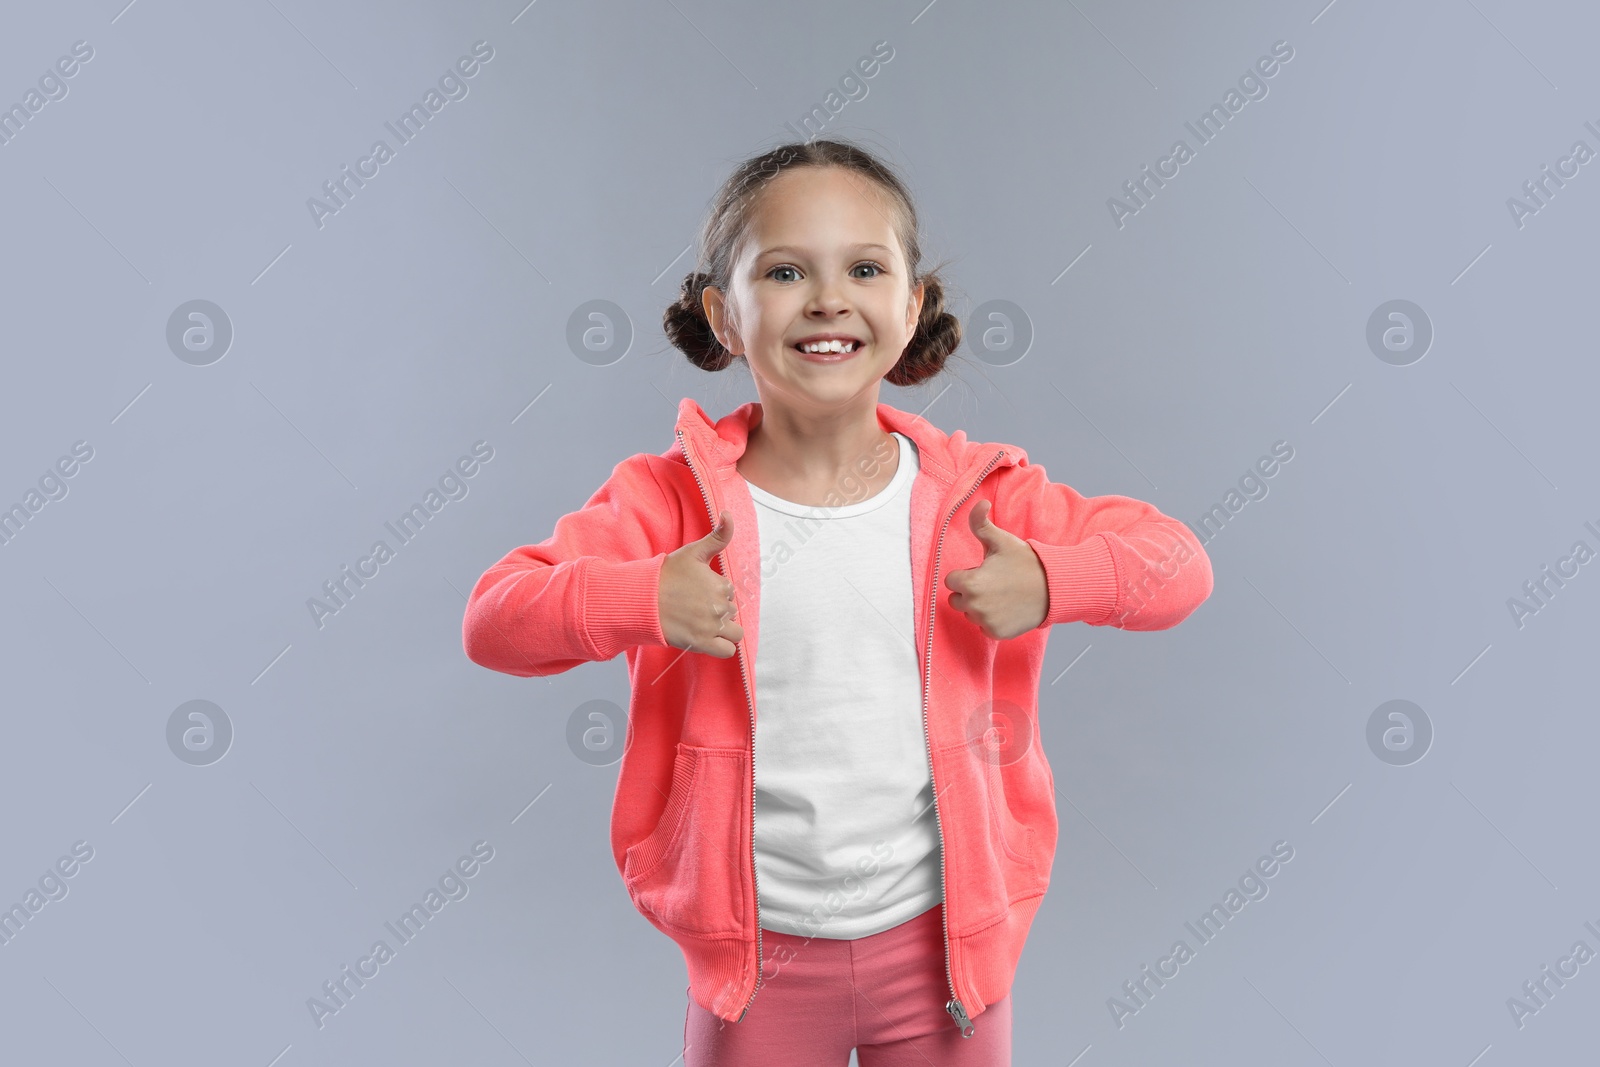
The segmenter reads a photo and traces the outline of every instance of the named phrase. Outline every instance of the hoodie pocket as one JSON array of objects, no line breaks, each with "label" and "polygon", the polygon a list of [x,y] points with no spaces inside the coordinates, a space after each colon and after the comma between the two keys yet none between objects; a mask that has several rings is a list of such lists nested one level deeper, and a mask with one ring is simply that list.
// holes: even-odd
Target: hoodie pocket
[{"label": "hoodie pocket", "polygon": [[945,820],[947,880],[954,883],[961,933],[969,933],[1000,920],[1012,901],[1040,893],[1044,887],[1034,856],[1034,831],[1016,818],[1007,802],[1003,769],[988,748],[964,741],[942,746],[939,776],[941,818]]},{"label": "hoodie pocket", "polygon": [[743,930],[743,875],[750,859],[741,846],[741,799],[748,800],[743,788],[748,766],[745,748],[709,748],[679,743],[675,753],[672,780],[665,807],[654,831],[624,853],[623,881],[637,907],[664,925],[699,935],[741,934]]}]

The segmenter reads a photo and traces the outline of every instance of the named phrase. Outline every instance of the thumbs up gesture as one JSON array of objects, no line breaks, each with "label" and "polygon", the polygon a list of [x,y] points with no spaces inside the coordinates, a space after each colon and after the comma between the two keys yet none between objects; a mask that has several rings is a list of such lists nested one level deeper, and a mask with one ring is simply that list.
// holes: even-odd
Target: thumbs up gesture
[{"label": "thumbs up gesture", "polygon": [[952,592],[948,602],[981,628],[986,635],[997,640],[1018,636],[1042,624],[1048,612],[1048,587],[1044,567],[1038,556],[1026,541],[998,527],[989,518],[993,503],[981,499],[969,512],[969,526],[984,548],[984,559],[977,568],[951,571],[944,582]]},{"label": "thumbs up gesture", "polygon": [[743,628],[732,620],[737,611],[733,598],[734,584],[711,568],[710,561],[732,541],[732,517],[725,509],[719,517],[720,523],[703,537],[667,554],[661,569],[658,589],[660,622],[663,635],[670,646],[729,659],[736,654],[736,642],[743,638]]}]

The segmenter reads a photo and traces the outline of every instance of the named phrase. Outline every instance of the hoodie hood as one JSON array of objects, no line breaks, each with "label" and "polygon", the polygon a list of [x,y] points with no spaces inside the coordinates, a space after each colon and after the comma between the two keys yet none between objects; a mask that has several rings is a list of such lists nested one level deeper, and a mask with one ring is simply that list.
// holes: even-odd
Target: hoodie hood
[{"label": "hoodie hood", "polygon": [[[943,482],[954,483],[968,479],[994,458],[997,451],[1005,452],[997,466],[1009,466],[1027,462],[1026,452],[1015,445],[971,441],[960,428],[950,435],[922,417],[879,402],[876,408],[879,425],[887,431],[897,431],[910,438],[917,445],[919,465],[934,472]],[[680,400],[676,428],[693,444],[695,455],[715,468],[733,467],[746,449],[750,430],[760,404],[754,400],[741,405],[714,422],[694,399],[686,397]],[[676,442],[663,456],[684,462],[682,447]]]}]

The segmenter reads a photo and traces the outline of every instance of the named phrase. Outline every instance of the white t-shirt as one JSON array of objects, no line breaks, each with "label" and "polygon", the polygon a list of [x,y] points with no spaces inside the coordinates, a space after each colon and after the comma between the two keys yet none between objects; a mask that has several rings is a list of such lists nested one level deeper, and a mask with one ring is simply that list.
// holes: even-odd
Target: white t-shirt
[{"label": "white t-shirt", "polygon": [[895,432],[899,463],[890,484],[872,497],[831,508],[789,502],[748,483],[758,519],[761,554],[760,637],[754,669],[757,716],[755,742],[755,847],[762,927],[798,936],[854,939],[885,931],[942,902],[939,843],[922,711],[921,682],[915,639],[910,547],[910,493],[918,465],[915,443]]}]

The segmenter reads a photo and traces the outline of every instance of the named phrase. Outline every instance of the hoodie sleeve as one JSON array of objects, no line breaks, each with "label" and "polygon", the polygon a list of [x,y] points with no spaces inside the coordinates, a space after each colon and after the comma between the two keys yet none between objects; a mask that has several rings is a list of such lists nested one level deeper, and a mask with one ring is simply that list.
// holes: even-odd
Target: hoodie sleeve
[{"label": "hoodie sleeve", "polygon": [[663,547],[661,534],[675,527],[673,507],[650,467],[649,456],[642,453],[623,460],[580,510],[561,516],[548,540],[511,550],[480,577],[469,595],[463,623],[463,646],[469,660],[494,670],[522,677],[558,674],[585,662],[608,660],[631,646],[667,644],[660,628],[658,588],[660,570],[667,552],[680,546]]},{"label": "hoodie sleeve", "polygon": [[1166,516],[1149,503],[1121,495],[1083,496],[1069,486],[1049,481],[1044,467],[1024,462],[1001,470],[991,519],[996,525],[1027,541],[1045,566],[1050,606],[1041,627],[1076,621],[1138,631],[1166,629],[1178,625],[1210,595],[1214,584],[1210,561],[1197,537],[1182,521]]}]

